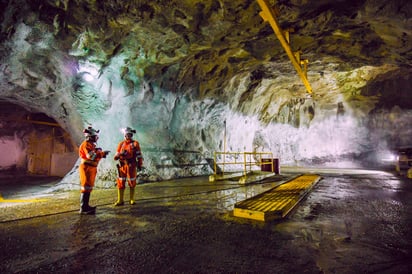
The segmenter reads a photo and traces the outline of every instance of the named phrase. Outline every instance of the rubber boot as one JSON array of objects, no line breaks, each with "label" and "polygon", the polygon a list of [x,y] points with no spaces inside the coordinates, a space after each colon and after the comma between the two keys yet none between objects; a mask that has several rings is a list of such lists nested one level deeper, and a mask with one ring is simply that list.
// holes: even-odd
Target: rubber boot
[{"label": "rubber boot", "polygon": [[124,193],[125,189],[118,189],[118,200],[116,201],[114,205],[116,206],[120,206],[124,205]]},{"label": "rubber boot", "polygon": [[135,189],[134,187],[130,187],[130,205],[134,205],[135,203],[135,198],[134,200],[135,193]]},{"label": "rubber boot", "polygon": [[80,200],[80,209],[79,213],[88,215],[93,214],[95,213],[96,207],[93,207],[89,206],[90,193],[81,193]]},{"label": "rubber boot", "polygon": [[86,195],[85,194],[86,200],[86,206],[89,210],[94,211],[96,210],[96,206],[90,206],[89,203],[90,198],[91,194],[92,193],[85,193]]}]

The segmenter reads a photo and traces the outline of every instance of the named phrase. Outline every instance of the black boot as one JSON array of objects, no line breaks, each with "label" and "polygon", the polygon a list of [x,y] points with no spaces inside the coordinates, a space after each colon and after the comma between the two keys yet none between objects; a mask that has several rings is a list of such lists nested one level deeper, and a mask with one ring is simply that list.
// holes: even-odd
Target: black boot
[{"label": "black boot", "polygon": [[89,206],[90,193],[81,193],[80,200],[80,214],[84,214],[88,215],[93,214],[95,213],[96,207],[93,207]]}]

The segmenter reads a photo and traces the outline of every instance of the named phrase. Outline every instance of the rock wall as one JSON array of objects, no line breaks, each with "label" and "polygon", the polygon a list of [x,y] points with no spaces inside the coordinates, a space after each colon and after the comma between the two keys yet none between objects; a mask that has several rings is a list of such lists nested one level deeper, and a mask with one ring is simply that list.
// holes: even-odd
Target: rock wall
[{"label": "rock wall", "polygon": [[[0,70],[0,100],[19,105],[37,112],[43,112],[57,121],[79,145],[82,140],[82,129],[90,124],[102,131],[98,145],[113,152],[121,138],[120,128],[127,126],[135,128],[144,153],[146,171],[144,179],[151,181],[212,173],[213,151],[270,151],[285,164],[319,164],[355,166],[377,162],[375,150],[384,150],[403,145],[410,145],[411,88],[411,1],[362,1],[347,6],[344,1],[278,1],[279,21],[283,29],[293,28],[290,45],[309,61],[308,78],[314,92],[309,96],[269,25],[259,15],[260,8],[255,1],[123,1],[32,1],[16,0],[1,3]],[[115,164],[110,155],[100,166],[99,181],[114,182],[116,175]],[[76,165],[66,178],[74,184],[77,180]]]}]

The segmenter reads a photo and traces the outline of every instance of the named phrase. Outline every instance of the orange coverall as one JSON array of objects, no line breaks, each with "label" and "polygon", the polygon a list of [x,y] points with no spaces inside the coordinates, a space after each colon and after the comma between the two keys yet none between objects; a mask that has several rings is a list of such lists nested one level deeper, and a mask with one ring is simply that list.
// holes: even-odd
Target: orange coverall
[{"label": "orange coverall", "polygon": [[129,187],[133,188],[136,186],[137,174],[137,168],[142,168],[143,160],[142,156],[139,142],[135,140],[124,140],[119,143],[117,148],[117,152],[120,156],[119,159],[120,163],[118,166],[118,172],[119,172],[117,180],[117,185],[118,189],[124,189],[126,181],[127,180]]},{"label": "orange coverall", "polygon": [[90,193],[93,189],[97,172],[97,167],[99,162],[106,154],[100,149],[96,149],[96,143],[85,140],[82,143],[79,148],[79,156],[81,159],[81,163],[79,167],[80,178],[81,186],[81,193]]}]

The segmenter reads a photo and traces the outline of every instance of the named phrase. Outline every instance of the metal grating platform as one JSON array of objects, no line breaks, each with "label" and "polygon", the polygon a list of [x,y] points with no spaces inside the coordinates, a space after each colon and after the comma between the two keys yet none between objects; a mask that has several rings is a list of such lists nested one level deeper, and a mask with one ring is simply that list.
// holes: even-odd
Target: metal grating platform
[{"label": "metal grating platform", "polygon": [[233,214],[234,216],[262,221],[267,221],[284,218],[314,186],[322,178],[318,175],[314,174],[304,174],[281,185],[271,189],[256,196],[237,203],[235,204]]}]

